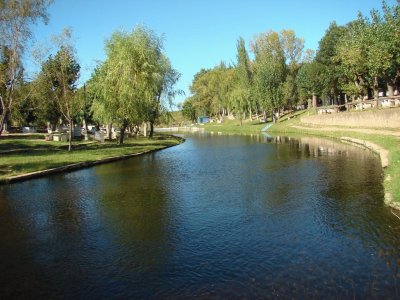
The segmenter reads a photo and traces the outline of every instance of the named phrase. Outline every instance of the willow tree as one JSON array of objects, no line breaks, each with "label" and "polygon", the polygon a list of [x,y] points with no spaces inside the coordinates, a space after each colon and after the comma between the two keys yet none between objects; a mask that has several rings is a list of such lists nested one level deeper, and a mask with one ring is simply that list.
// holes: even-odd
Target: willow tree
[{"label": "willow tree", "polygon": [[21,60],[27,41],[32,37],[31,25],[35,23],[39,20],[43,20],[47,24],[48,17],[46,9],[52,1],[48,0],[2,0],[0,3],[0,46],[7,49],[7,56],[5,59],[7,62],[7,67],[0,79],[0,84],[5,88],[0,95],[0,135],[2,134],[5,124],[9,118],[14,101],[14,92],[17,82],[22,59]]},{"label": "willow tree", "polygon": [[150,122],[152,128],[159,118],[166,110],[165,102],[170,102],[177,92],[172,88],[179,78],[179,73],[173,69],[169,61],[163,52],[162,39],[151,30],[141,26],[135,28],[131,32],[119,31],[115,32],[105,44],[107,59],[102,63],[94,80],[94,85],[97,95],[93,101],[94,117],[101,121],[111,122],[119,127],[120,131],[118,142],[123,144],[125,131],[129,125],[139,124],[143,122]]},{"label": "willow tree", "polygon": [[182,94],[182,90],[176,90],[174,86],[180,77],[180,73],[173,68],[168,58],[163,53],[156,62],[157,69],[155,73],[153,73],[153,88],[150,88],[147,94],[145,109],[146,121],[150,122],[150,130],[149,137],[152,138],[154,131],[154,125],[162,115],[168,115],[168,108],[172,106],[174,97],[178,94]]}]

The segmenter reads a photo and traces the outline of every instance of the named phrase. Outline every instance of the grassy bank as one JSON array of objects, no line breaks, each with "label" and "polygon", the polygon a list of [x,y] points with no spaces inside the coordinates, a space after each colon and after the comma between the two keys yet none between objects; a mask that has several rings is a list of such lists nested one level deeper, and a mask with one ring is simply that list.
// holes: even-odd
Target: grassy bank
[{"label": "grassy bank", "polygon": [[107,158],[151,151],[179,144],[182,140],[174,136],[158,135],[151,139],[143,137],[127,139],[123,145],[118,145],[113,141],[103,143],[93,142],[74,142],[74,151],[70,152],[67,151],[68,147],[67,143],[44,141],[44,135],[17,135],[13,136],[5,136],[0,138],[0,182],[6,182],[8,178],[33,172],[55,168],[77,163],[92,162],[98,161]]},{"label": "grassy bank", "polygon": [[242,122],[242,126],[240,125],[240,121],[236,120],[224,120],[224,122],[222,123],[208,123],[203,125],[204,129],[207,131],[219,132],[230,133],[253,133],[260,132],[266,125],[266,124],[256,120],[254,121],[245,120]]}]

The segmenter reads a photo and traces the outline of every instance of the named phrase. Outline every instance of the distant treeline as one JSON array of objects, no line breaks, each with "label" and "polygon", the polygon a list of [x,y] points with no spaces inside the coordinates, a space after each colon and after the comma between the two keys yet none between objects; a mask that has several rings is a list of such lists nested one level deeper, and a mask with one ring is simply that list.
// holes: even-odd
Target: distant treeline
[{"label": "distant treeline", "polygon": [[243,37],[237,40],[237,61],[235,65],[227,65],[223,63],[211,69],[202,69],[196,74],[190,87],[191,94],[182,105],[182,111],[185,117],[194,120],[200,115],[219,117],[230,115],[242,120],[255,114],[269,114],[277,118],[284,108],[291,109],[301,106],[310,106],[340,104],[357,99],[376,98],[381,94],[392,96],[399,90],[400,66],[400,6],[396,5],[392,7],[383,2],[381,11],[373,9],[368,17],[359,13],[358,18],[342,27],[332,22],[319,43],[319,47],[316,52],[310,49],[304,50],[304,40],[296,36],[294,30],[270,31],[257,35],[250,43],[250,49],[255,59],[250,58]]}]

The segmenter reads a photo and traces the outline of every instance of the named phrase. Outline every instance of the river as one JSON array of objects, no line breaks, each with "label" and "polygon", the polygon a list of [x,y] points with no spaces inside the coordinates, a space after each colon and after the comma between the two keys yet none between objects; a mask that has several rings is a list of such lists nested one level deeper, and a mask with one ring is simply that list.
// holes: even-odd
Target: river
[{"label": "river", "polygon": [[127,160],[0,187],[0,293],[3,298],[41,298],[92,299],[128,298],[139,299],[179,298],[341,298],[398,298],[400,293],[400,221],[384,204],[383,175],[379,159],[369,151],[334,141],[308,137],[299,138],[228,135],[201,133],[184,133],[185,143],[165,150]]}]

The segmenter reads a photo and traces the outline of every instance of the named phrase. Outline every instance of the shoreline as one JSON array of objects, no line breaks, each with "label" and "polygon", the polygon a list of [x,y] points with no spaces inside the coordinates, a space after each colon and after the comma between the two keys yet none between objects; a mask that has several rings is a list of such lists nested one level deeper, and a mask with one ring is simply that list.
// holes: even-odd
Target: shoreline
[{"label": "shoreline", "polygon": [[[236,134],[247,134],[262,133],[278,135],[296,135],[317,136],[325,138],[331,138],[343,143],[351,143],[352,145],[362,147],[378,155],[380,159],[383,172],[384,202],[387,206],[400,211],[400,134],[398,130],[388,130],[384,128],[374,127],[365,128],[361,126],[357,127],[353,127],[342,124],[342,126],[334,125],[319,125],[307,122],[307,120],[302,120],[305,116],[306,111],[302,111],[289,117],[282,118],[278,123],[268,123],[260,124],[253,121],[248,122],[240,126],[238,121],[219,125],[218,127],[214,125],[209,125],[205,126],[205,132],[218,131]],[[350,118],[353,115],[342,115]],[[373,122],[368,123],[373,125]]]},{"label": "shoreline", "polygon": [[[322,127],[307,127],[307,124],[298,121],[296,124],[281,124],[274,128],[274,124],[267,132],[272,133],[279,134],[301,134],[318,136],[336,139],[344,143],[349,143],[353,145],[367,149],[370,151],[379,155],[384,176],[383,178],[384,194],[384,203],[389,207],[400,211],[400,196],[395,193],[394,188],[395,184],[394,181],[399,182],[398,176],[394,176],[394,169],[397,167],[392,165],[396,163],[390,160],[390,158],[395,151],[393,149],[389,149],[375,142],[377,138],[372,135],[375,133],[368,132],[369,130],[362,131],[362,129],[355,131],[354,128],[338,128],[334,126],[330,128]],[[384,138],[391,139],[398,139],[397,133],[390,135],[384,135]],[[354,138],[348,135],[357,135]]]},{"label": "shoreline", "polygon": [[167,145],[162,147],[162,148],[146,150],[141,152],[120,155],[116,156],[106,157],[101,159],[90,161],[80,162],[43,170],[12,176],[5,178],[0,180],[0,186],[29,180],[44,177],[49,175],[58,174],[66,172],[76,171],[81,169],[88,168],[94,166],[132,158],[136,156],[140,156],[154,152],[160,151],[169,148],[182,144],[185,140],[183,137],[173,136],[180,142],[173,145]]}]

